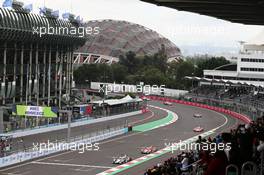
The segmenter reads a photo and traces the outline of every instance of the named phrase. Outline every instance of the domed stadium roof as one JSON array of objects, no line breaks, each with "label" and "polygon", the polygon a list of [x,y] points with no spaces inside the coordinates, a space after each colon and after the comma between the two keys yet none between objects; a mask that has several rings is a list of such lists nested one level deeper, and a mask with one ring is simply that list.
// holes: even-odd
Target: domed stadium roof
[{"label": "domed stadium roof", "polygon": [[135,52],[138,55],[149,55],[157,53],[163,44],[165,46],[165,50],[168,58],[179,58],[181,55],[180,49],[173,43],[156,32],[143,26],[136,24],[124,21],[110,20],[93,20],[95,21],[90,21],[85,24],[88,27],[100,27],[100,33],[88,36],[86,44],[77,50],[76,52],[91,53],[96,54],[105,55],[118,58],[120,55],[124,55],[126,52],[131,51]]}]

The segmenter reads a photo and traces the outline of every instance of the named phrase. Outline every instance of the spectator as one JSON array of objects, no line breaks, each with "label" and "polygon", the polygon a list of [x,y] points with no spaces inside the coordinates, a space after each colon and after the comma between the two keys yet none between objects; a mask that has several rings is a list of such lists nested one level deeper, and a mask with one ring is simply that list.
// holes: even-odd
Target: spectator
[{"label": "spectator", "polygon": [[189,161],[189,160],[186,154],[183,154],[182,156],[183,158],[181,162],[181,171],[184,172],[188,171],[189,163],[188,165]]},{"label": "spectator", "polygon": [[257,147],[257,151],[262,152],[264,151],[264,141],[263,137],[262,137],[259,142],[259,146]]},{"label": "spectator", "polygon": [[181,172],[189,170],[191,164],[199,159],[200,161],[198,166],[203,167],[204,169],[204,175],[225,175],[225,170],[228,164],[232,164],[237,165],[240,170],[241,165],[247,161],[254,161],[255,164],[260,165],[260,160],[261,156],[264,156],[264,116],[251,123],[251,125],[238,125],[237,129],[233,130],[229,133],[223,133],[219,135],[214,138],[208,138],[208,141],[200,136],[196,142],[200,144],[205,143],[219,143],[230,144],[231,150],[226,149],[222,150],[217,150],[215,154],[213,155],[210,154],[210,150],[206,151],[202,150],[197,150],[193,152],[186,152],[181,154],[176,157],[166,160],[163,165],[155,166],[151,169],[147,170],[146,175],[181,175]]},{"label": "spectator", "polygon": [[225,169],[228,164],[228,161],[225,153],[223,152],[225,151],[217,151],[214,156],[212,160],[210,162],[208,166],[208,168],[204,174],[205,175],[225,175]]}]

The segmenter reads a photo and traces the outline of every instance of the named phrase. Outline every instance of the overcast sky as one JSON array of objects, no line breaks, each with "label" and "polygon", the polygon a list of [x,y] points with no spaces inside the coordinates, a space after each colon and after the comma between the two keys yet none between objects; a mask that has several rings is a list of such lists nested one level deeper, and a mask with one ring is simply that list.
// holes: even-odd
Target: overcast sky
[{"label": "overcast sky", "polygon": [[[214,18],[187,12],[178,11],[176,10],[158,6],[136,0],[21,0],[26,4],[33,3],[34,11],[38,13],[38,7],[45,5],[55,10],[60,10],[60,14],[71,10],[75,15],[81,15],[85,20],[108,19],[124,20],[145,26],[154,30],[173,41],[176,45],[181,46],[191,45],[207,47],[224,47],[222,46],[231,47],[238,47],[237,41],[246,41],[255,36],[264,28],[261,26],[252,26],[232,23]],[[1,3],[4,0],[0,0]]]}]

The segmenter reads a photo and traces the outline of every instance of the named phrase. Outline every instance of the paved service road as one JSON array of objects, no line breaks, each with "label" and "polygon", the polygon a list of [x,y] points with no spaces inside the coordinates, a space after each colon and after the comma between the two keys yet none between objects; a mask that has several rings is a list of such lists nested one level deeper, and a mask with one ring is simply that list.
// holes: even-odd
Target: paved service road
[{"label": "paved service road", "polygon": [[[90,151],[81,154],[76,151],[65,152],[23,164],[1,170],[0,174],[6,175],[10,174],[19,175],[49,175],[53,174],[60,175],[94,175],[116,166],[112,164],[112,157],[122,154],[122,153],[127,154],[134,159],[142,156],[140,153],[140,148],[144,146],[154,145],[160,149],[165,147],[165,143],[174,142],[192,137],[198,134],[192,131],[197,125],[201,125],[207,131],[222,125],[226,122],[226,118],[221,114],[204,109],[193,107],[176,104],[172,106],[165,106],[158,102],[152,102],[151,100],[150,104],[168,109],[177,113],[179,118],[177,122],[170,125],[146,132],[132,132],[126,135],[101,142],[99,146],[100,147],[99,151]],[[169,153],[160,157],[144,163],[120,173],[120,175],[142,175],[146,169],[167,158],[173,155]],[[227,116],[228,121],[218,132],[228,129],[238,122],[236,120]],[[155,115],[164,117],[165,111],[155,110]],[[195,119],[193,116],[194,113],[199,113],[203,115],[203,117],[199,119]]]}]

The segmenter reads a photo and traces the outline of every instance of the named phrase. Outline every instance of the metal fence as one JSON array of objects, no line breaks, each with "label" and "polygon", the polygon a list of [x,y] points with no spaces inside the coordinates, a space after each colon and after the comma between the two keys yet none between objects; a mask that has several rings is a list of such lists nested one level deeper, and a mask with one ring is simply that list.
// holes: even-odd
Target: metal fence
[{"label": "metal fence", "polygon": [[[257,165],[256,163],[249,161],[247,162],[246,162],[240,167],[237,166],[232,164],[226,167],[226,175],[263,175],[263,164]],[[260,159],[262,159],[261,161],[263,162],[263,157]],[[263,155],[263,152],[262,153]]]},{"label": "metal fence", "polygon": [[[249,162],[245,162],[240,168],[236,165],[231,164],[226,167],[225,175],[263,175],[263,164],[259,166],[257,165],[253,162],[247,161]],[[186,172],[183,174],[180,175],[202,175],[205,173],[205,169],[202,164],[201,166],[199,163],[199,161],[189,165],[192,166],[192,171]],[[262,160],[263,162],[263,159]]]},{"label": "metal fence", "polygon": [[[46,127],[55,126],[68,123],[68,119],[67,114],[65,114],[61,113],[57,118],[53,118],[49,119],[45,118],[44,119],[33,117],[26,117],[26,118],[19,116],[14,116],[10,114],[9,119],[10,117],[10,122],[5,122],[4,126],[4,130],[7,134],[9,132],[22,131],[20,130],[36,129]],[[130,106],[128,105],[126,106],[119,106],[107,109],[107,110],[102,108],[102,107],[98,108],[92,112],[90,116],[80,116],[82,115],[76,116],[72,116],[72,122],[77,122],[82,120],[82,121],[95,119],[105,117],[109,117],[115,115],[123,114],[132,112],[137,111],[141,109],[141,105]]]},{"label": "metal fence", "polygon": [[[90,133],[80,133],[79,135],[75,135],[71,137],[69,142],[77,142],[83,140],[101,135],[119,130],[127,127],[127,123],[122,123],[121,125],[112,127],[106,126],[104,129],[100,130],[96,130]],[[11,149],[0,154],[0,158],[3,157],[9,156],[10,155],[19,153],[24,152],[32,152],[33,149],[37,149],[33,146],[33,143],[31,143],[31,146],[26,145],[23,141],[18,140],[14,143],[12,143]],[[48,142],[56,144],[57,143],[67,143],[67,137],[63,138],[54,138],[51,140],[42,140],[41,143],[46,143]]]},{"label": "metal fence", "polygon": [[60,152],[65,151],[71,150],[72,151],[80,151],[82,148],[83,152],[85,151],[89,151],[91,150],[87,150],[87,146],[89,143],[89,146],[97,144],[97,152],[100,148],[99,147],[99,142],[104,140],[124,134],[128,132],[128,128],[115,128],[118,130],[114,130],[110,132],[109,130],[105,131],[101,131],[101,133],[96,133],[93,135],[87,136],[87,139],[81,138],[78,139],[74,138],[68,142],[64,141],[66,140],[62,140],[59,144],[53,143],[45,143],[44,145],[40,145],[40,147],[37,146],[28,150],[21,152],[16,153],[5,157],[0,158],[0,168],[5,167],[19,163],[46,156]]},{"label": "metal fence", "polygon": [[207,105],[220,107],[231,110],[237,112],[241,114],[244,114],[250,117],[251,117],[252,120],[256,120],[258,117],[262,117],[264,114],[264,105],[263,108],[258,108],[261,106],[253,106],[246,104],[241,103],[231,100],[222,100],[204,96],[200,96],[188,94],[186,97],[190,100],[189,101],[202,103]]}]

